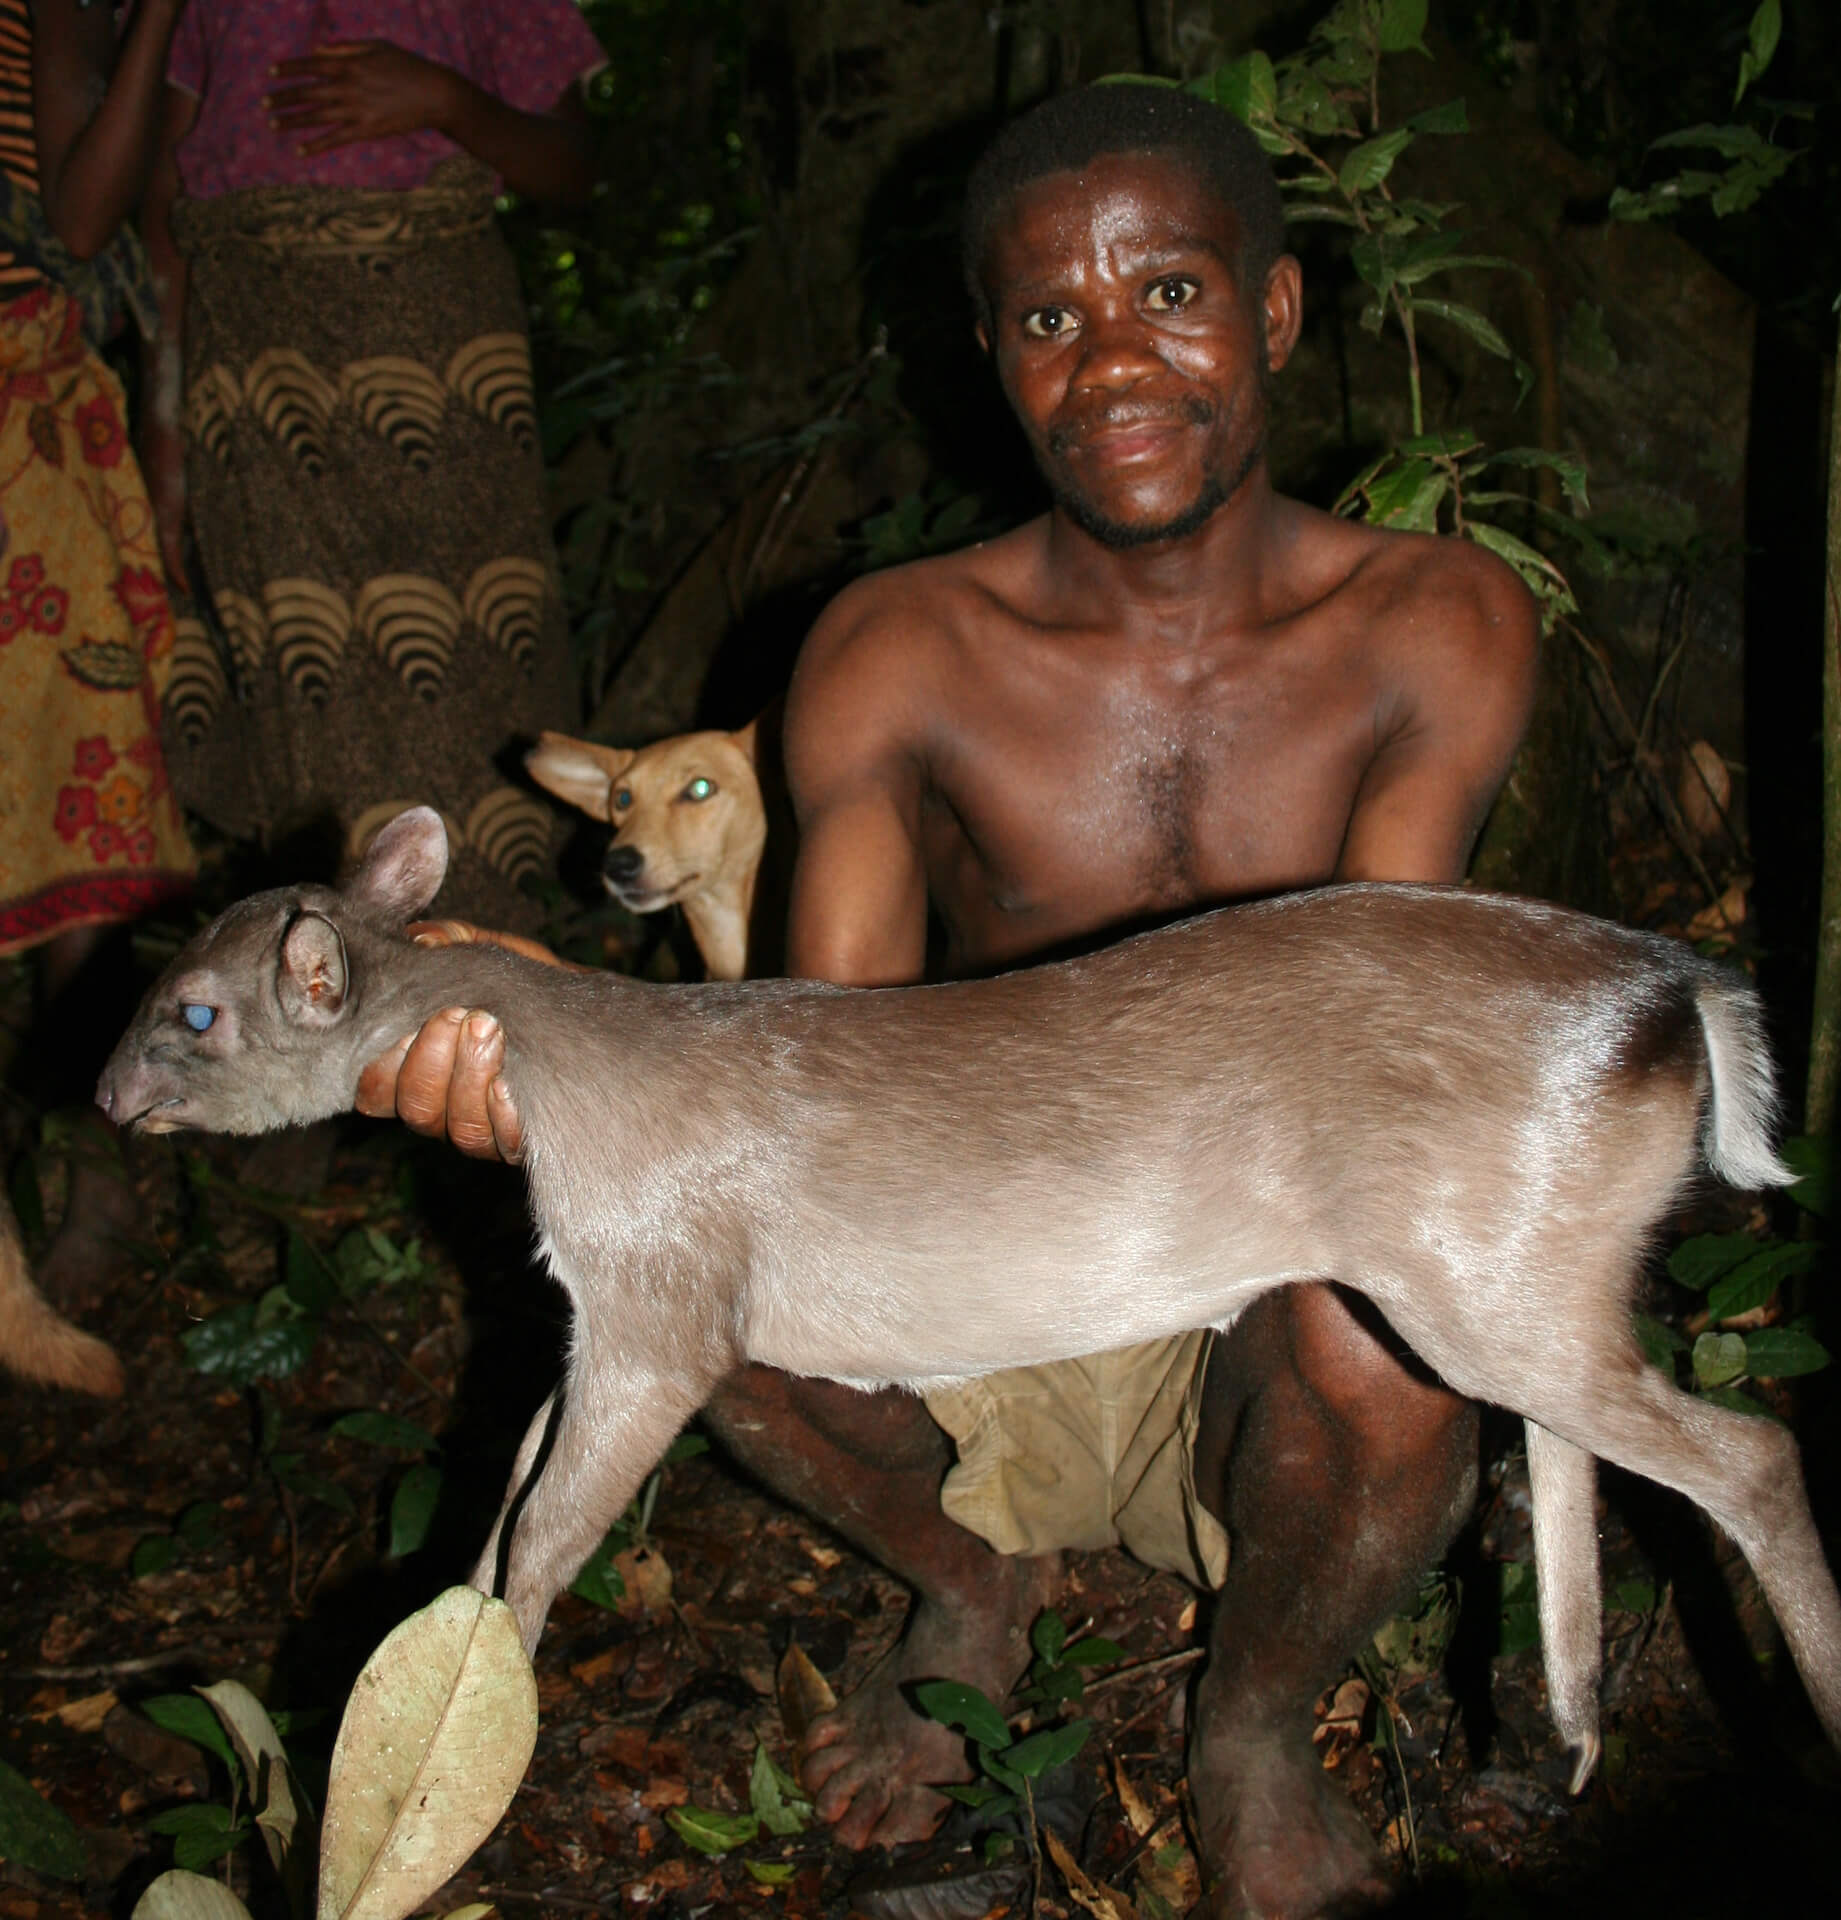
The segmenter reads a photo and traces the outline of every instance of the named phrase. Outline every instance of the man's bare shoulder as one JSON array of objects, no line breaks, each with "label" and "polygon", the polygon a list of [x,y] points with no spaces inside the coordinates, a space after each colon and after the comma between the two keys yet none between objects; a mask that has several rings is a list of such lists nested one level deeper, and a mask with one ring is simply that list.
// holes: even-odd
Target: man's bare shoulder
[{"label": "man's bare shoulder", "polygon": [[831,757],[842,749],[866,765],[899,757],[923,757],[930,739],[963,691],[968,655],[1012,614],[1041,544],[1038,522],[974,547],[891,567],[853,582],[829,602],[803,644],[788,696],[785,731],[790,773],[807,758],[807,747]]}]

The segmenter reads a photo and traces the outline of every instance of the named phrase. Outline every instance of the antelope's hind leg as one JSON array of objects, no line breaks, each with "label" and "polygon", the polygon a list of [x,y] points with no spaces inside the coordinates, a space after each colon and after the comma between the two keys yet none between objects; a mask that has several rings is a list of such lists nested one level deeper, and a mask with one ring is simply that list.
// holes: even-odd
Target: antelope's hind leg
[{"label": "antelope's hind leg", "polygon": [[1541,1395],[1543,1405],[1521,1410],[1597,1457],[1676,1490],[1690,1497],[1739,1545],[1764,1591],[1814,1707],[1832,1743],[1841,1749],[1841,1595],[1829,1570],[1806,1493],[1796,1440],[1773,1420],[1721,1408],[1681,1391],[1641,1359],[1630,1341],[1616,1357],[1608,1358],[1562,1393]]}]

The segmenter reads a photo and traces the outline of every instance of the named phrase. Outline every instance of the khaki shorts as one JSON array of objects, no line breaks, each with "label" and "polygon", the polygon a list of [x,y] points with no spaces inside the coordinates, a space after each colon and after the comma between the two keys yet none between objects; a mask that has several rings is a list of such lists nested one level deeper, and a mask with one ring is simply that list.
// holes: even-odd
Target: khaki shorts
[{"label": "khaki shorts", "polygon": [[1224,1580],[1228,1556],[1227,1534],[1196,1494],[1193,1458],[1204,1366],[1211,1334],[1202,1331],[1051,1366],[1000,1371],[925,1395],[929,1412],[957,1443],[958,1459],[942,1485],[945,1514],[1006,1555],[1121,1546],[1148,1565],[1212,1590]]}]

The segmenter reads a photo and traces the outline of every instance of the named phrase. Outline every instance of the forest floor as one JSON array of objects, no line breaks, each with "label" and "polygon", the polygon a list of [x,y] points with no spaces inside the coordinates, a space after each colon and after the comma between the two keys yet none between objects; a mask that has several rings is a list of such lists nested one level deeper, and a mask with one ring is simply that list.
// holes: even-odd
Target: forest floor
[{"label": "forest floor", "polygon": [[[518,1435],[555,1376],[562,1332],[560,1295],[530,1267],[519,1180],[377,1124],[349,1121],[326,1174],[301,1200],[247,1184],[255,1173],[226,1142],[150,1143],[135,1158],[147,1219],[136,1278],[85,1316],[127,1362],[127,1396],[103,1405],[8,1384],[12,1415],[0,1439],[0,1755],[83,1832],[88,1876],[66,1885],[0,1862],[0,1920],[125,1915],[173,1850],[147,1823],[163,1810],[228,1798],[220,1764],[147,1716],[148,1701],[231,1676],[289,1715],[289,1747],[309,1788],[323,1774],[340,1710],[359,1664],[396,1621],[465,1574],[495,1511]],[[1529,1628],[1527,1486],[1514,1423],[1491,1424],[1482,1510],[1413,1620],[1397,1623],[1318,1705],[1318,1753],[1368,1821],[1399,1879],[1399,1911],[1425,1915],[1728,1914],[1741,1901],[1792,1911],[1841,1911],[1837,1776],[1743,1564],[1680,1502],[1608,1474],[1601,1494],[1607,1601],[1606,1764],[1583,1798],[1571,1802]],[[747,1812],[757,1749],[791,1766],[775,1676],[792,1641],[843,1694],[899,1634],[904,1595],[873,1567],[705,1451],[666,1467],[621,1609],[565,1595],[538,1650],[541,1729],[534,1763],[497,1831],[427,1912],[488,1900],[502,1911],[734,1920],[745,1914],[941,1916],[865,1870],[902,1864],[843,1852],[820,1826],[706,1855],[681,1837],[698,1809]],[[1184,1707],[1206,1625],[1206,1599],[1116,1553],[1073,1555],[1059,1611],[1070,1633],[1115,1640],[1125,1659],[1088,1672],[1089,1739],[1065,1782],[1045,1781],[1080,1873],[999,1866],[962,1886],[953,1914],[1170,1920],[1198,1898],[1182,1760]],[[56,1128],[17,1159],[13,1191],[39,1244],[63,1203]],[[1791,1411],[1813,1464],[1836,1457],[1836,1391],[1818,1374]],[[279,1911],[252,1844],[216,1864],[260,1916]],[[27,998],[22,967],[0,979],[0,1026],[19,1028]]]}]

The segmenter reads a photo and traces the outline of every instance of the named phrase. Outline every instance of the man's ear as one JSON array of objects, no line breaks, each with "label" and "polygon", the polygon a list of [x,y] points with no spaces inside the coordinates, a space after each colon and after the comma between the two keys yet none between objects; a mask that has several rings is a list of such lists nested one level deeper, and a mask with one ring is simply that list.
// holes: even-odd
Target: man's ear
[{"label": "man's ear", "polygon": [[627,773],[637,756],[633,750],[609,748],[546,730],[540,736],[540,744],[525,756],[526,769],[539,785],[604,824],[611,818],[610,799],[614,783]]},{"label": "man's ear", "polygon": [[373,838],[357,870],[343,891],[356,903],[374,910],[400,924],[420,915],[434,899],[442,884],[448,860],[447,832],[438,812],[422,805],[407,809],[387,822]]},{"label": "man's ear", "polygon": [[1262,313],[1269,371],[1276,373],[1287,363],[1296,345],[1302,326],[1302,287],[1300,262],[1292,255],[1281,255],[1269,271],[1262,306]]},{"label": "man's ear", "polygon": [[281,943],[276,993],[284,1016],[295,1025],[326,1027],[334,1023],[344,1011],[349,983],[348,961],[342,935],[331,920],[308,909],[299,914],[285,932]]}]

